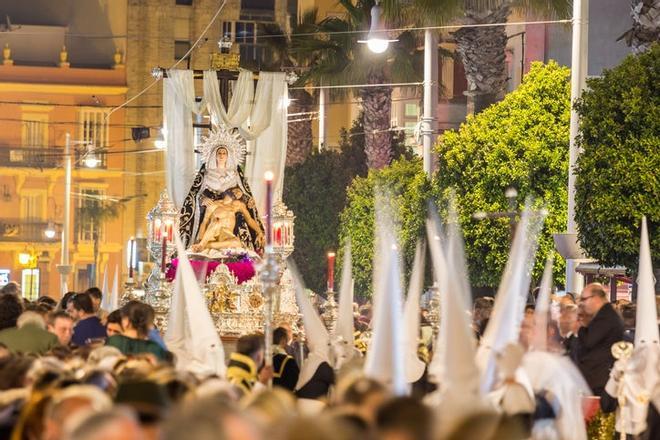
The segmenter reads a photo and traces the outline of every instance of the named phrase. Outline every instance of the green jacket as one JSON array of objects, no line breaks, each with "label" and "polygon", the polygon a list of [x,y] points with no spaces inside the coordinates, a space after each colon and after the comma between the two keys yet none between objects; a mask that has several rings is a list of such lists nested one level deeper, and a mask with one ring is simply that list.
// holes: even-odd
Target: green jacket
[{"label": "green jacket", "polygon": [[170,356],[168,351],[164,349],[158,344],[150,340],[144,340],[131,338],[121,335],[114,335],[106,340],[106,345],[115,347],[121,351],[125,355],[135,355],[145,353],[153,354],[160,360],[168,360]]},{"label": "green jacket", "polygon": [[28,323],[19,328],[10,328],[0,331],[0,343],[4,344],[12,353],[33,354],[41,355],[47,352],[59,344],[57,336],[34,324]]}]

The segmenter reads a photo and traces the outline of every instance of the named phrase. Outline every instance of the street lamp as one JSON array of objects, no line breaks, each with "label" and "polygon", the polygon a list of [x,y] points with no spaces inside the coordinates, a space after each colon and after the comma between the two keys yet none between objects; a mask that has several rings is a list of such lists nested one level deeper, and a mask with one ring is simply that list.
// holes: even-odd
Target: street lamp
[{"label": "street lamp", "polygon": [[87,144],[86,148],[86,152],[85,156],[83,160],[84,164],[87,168],[96,168],[100,163],[100,161],[96,155],[94,151],[94,146],[91,144]]},{"label": "street lamp", "polygon": [[225,34],[218,42],[218,46],[222,54],[228,54],[233,44],[229,35]]},{"label": "street lamp", "polygon": [[53,222],[49,221],[45,230],[44,231],[45,238],[52,239],[55,237],[56,233],[55,227]]},{"label": "street lamp", "polygon": [[366,40],[358,40],[359,43],[366,43],[370,51],[377,54],[383,53],[388,49],[389,43],[397,41],[396,39],[388,39],[386,32],[385,32],[382,20],[382,9],[379,5],[378,0],[371,10],[371,18],[370,29]]}]

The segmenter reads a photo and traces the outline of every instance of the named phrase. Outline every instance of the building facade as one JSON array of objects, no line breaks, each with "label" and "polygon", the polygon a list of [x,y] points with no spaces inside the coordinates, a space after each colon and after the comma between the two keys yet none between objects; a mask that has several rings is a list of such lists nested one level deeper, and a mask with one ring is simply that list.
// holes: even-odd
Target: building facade
[{"label": "building facade", "polygon": [[[81,291],[93,284],[99,284],[106,267],[113,272],[115,267],[121,268],[124,237],[122,208],[117,206],[116,215],[102,220],[100,216],[82,215],[93,207],[111,205],[125,197],[122,184],[125,166],[123,112],[114,113],[111,123],[104,117],[108,109],[124,101],[126,93],[126,77],[120,57],[108,59],[105,68],[80,67],[70,62],[69,53],[64,47],[67,29],[61,27],[21,25],[20,30],[30,35],[31,45],[25,44],[21,36],[10,32],[0,35],[0,44],[4,47],[0,76],[0,285],[10,280],[20,282],[24,297],[31,299],[44,295],[60,298],[60,277],[57,269],[61,256],[61,233],[67,227],[70,235],[70,264],[74,267],[66,283],[71,290]],[[65,195],[64,149],[67,132],[70,136],[73,167],[71,193]],[[71,198],[71,221],[64,225],[64,201],[67,196]],[[49,47],[56,52],[51,53],[44,49]],[[32,46],[37,53],[29,51]]]}]

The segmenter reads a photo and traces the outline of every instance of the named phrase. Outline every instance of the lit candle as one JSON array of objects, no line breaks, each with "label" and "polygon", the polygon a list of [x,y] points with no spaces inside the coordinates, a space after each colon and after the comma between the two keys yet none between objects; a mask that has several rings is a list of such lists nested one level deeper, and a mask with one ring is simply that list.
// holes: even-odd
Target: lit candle
[{"label": "lit candle", "polygon": [[129,274],[128,276],[131,281],[133,277],[133,269],[134,249],[134,238],[129,239]]},{"label": "lit candle", "polygon": [[165,272],[166,259],[167,255],[167,237],[163,237],[162,239],[161,262],[161,272]]},{"label": "lit candle", "polygon": [[166,234],[168,242],[173,240],[173,224],[171,220],[169,220],[165,222],[166,228]]},{"label": "lit candle", "polygon": [[327,269],[327,281],[328,291],[333,292],[334,290],[334,271],[335,253],[330,251],[327,255],[328,268]]},{"label": "lit candle", "polygon": [[154,224],[154,241],[160,241],[162,233],[161,228],[161,220],[159,219],[155,219]]},{"label": "lit candle", "polygon": [[264,176],[266,183],[266,236],[266,244],[268,249],[271,249],[272,245],[272,182],[274,178],[274,175],[272,171],[267,171]]}]

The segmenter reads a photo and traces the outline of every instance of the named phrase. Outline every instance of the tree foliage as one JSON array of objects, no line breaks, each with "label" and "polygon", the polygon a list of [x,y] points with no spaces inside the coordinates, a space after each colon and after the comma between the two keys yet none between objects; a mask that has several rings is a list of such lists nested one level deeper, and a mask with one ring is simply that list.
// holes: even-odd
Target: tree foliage
[{"label": "tree foliage", "polygon": [[660,96],[660,44],[656,44],[643,54],[628,57],[617,67],[604,71],[602,77],[588,80],[588,88],[576,105],[580,118],[580,132],[579,143],[582,150],[576,169],[576,217],[581,245],[589,255],[606,265],[623,265],[634,271],[638,263],[640,220],[643,214],[647,217],[654,267],[660,267],[660,236],[657,232],[660,221]]},{"label": "tree foliage", "polygon": [[[479,220],[472,218],[475,212],[508,211],[508,203],[504,194],[507,187],[512,186],[518,190],[517,207],[521,209],[527,197],[532,197],[536,208],[544,206],[549,212],[543,229],[534,270],[534,279],[540,278],[545,257],[554,247],[551,233],[564,231],[566,226],[568,156],[570,105],[569,70],[551,61],[548,65],[534,63],[519,88],[476,116],[470,116],[458,131],[446,131],[438,142],[438,172],[433,182],[435,195],[443,207],[446,202],[450,191],[455,191],[459,217],[464,232],[466,252],[473,287],[496,288],[507,259],[509,248],[509,226],[507,218]],[[563,272],[563,261],[556,255],[555,280],[560,282]]]},{"label": "tree foliage", "polygon": [[414,255],[416,241],[423,236],[426,207],[426,202],[430,196],[430,184],[423,171],[421,160],[401,158],[389,166],[379,170],[370,170],[366,177],[357,177],[348,190],[346,207],[341,215],[340,241],[343,245],[350,238],[352,246],[353,270],[356,297],[363,298],[371,297],[374,247],[374,231],[375,193],[382,188],[386,193],[386,200],[399,228],[398,234],[399,244],[403,250],[404,264],[408,277]]},{"label": "tree foliage", "polygon": [[[283,200],[296,216],[295,233],[295,249],[292,256],[309,288],[317,292],[326,291],[326,255],[328,251],[339,249],[339,229],[340,215],[346,204],[346,190],[356,176],[365,176],[367,172],[366,159],[364,149],[364,129],[361,115],[354,121],[350,131],[342,130],[339,151],[327,150],[311,155],[303,163],[286,168]],[[396,157],[411,156],[410,151],[405,147],[402,134],[394,134],[393,139],[393,149]]]}]

